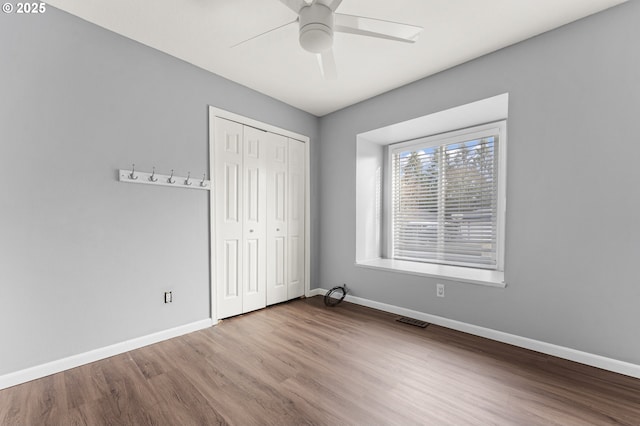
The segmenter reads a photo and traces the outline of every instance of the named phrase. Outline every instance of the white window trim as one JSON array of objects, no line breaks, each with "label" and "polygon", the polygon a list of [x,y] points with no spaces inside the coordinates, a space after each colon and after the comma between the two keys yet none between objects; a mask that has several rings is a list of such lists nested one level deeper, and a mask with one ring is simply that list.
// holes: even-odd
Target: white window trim
[{"label": "white window trim", "polygon": [[[458,129],[508,119],[509,93],[498,95],[405,121],[357,134],[356,173],[356,199],[355,266],[403,274],[407,274],[498,288],[506,287],[505,272],[501,271],[484,270],[471,268],[403,261],[384,258],[387,254],[386,226],[382,226],[381,217],[388,218],[390,213],[386,207],[390,203],[383,203],[379,210],[375,201],[380,195],[380,188],[386,185],[386,175],[382,181],[374,178],[385,165],[387,148],[389,144],[415,139],[428,135],[440,134],[453,129]],[[504,214],[506,203],[505,196],[499,210]],[[501,179],[502,190],[506,192],[506,179]],[[503,242],[501,256],[504,260],[504,231],[501,237]],[[501,152],[506,158],[506,148]]]},{"label": "white window trim", "polygon": [[[505,220],[506,202],[506,160],[507,138],[506,120],[499,121],[469,128],[455,130],[442,134],[426,136],[421,138],[388,145],[387,150],[385,169],[385,180],[386,190],[390,192],[392,185],[392,169],[393,153],[404,148],[416,146],[436,146],[461,142],[482,137],[490,133],[498,135],[498,173],[497,204],[496,267],[493,271],[504,271]],[[393,218],[390,197],[386,197],[385,206],[385,227],[387,234],[387,252],[390,256],[394,253],[392,229]],[[435,263],[423,262],[401,261],[408,263],[424,263],[442,266],[455,266],[453,265],[443,265]],[[473,269],[484,270],[486,269],[467,266],[463,269]],[[467,275],[463,273],[458,275]]]},{"label": "white window trim", "polygon": [[408,261],[392,259],[379,258],[377,259],[365,260],[356,262],[356,266],[373,269],[396,272],[412,275],[435,278],[454,281],[488,286],[502,288],[506,287],[503,271],[454,266],[438,264]]}]

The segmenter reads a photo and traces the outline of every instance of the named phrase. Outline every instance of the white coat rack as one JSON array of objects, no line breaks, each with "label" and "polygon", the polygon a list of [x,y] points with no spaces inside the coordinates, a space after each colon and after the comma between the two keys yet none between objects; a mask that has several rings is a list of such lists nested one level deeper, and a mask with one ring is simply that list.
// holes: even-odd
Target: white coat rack
[{"label": "white coat rack", "polygon": [[211,189],[211,181],[205,179],[206,175],[204,173],[201,179],[192,179],[190,171],[186,177],[173,175],[175,171],[171,170],[171,175],[157,174],[154,167],[152,172],[142,172],[135,170],[135,164],[133,164],[131,170],[119,169],[119,181],[123,182],[167,186],[192,189],[209,190]]}]

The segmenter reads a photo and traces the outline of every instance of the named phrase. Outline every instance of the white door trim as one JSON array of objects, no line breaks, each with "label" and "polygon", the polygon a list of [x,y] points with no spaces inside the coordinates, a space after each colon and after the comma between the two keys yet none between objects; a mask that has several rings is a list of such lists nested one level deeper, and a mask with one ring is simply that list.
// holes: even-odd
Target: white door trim
[{"label": "white door trim", "polygon": [[219,319],[217,311],[217,295],[215,281],[216,252],[215,247],[215,199],[214,195],[215,184],[213,180],[214,172],[214,163],[215,117],[237,122],[241,124],[288,137],[303,142],[305,146],[305,266],[305,296],[309,296],[310,288],[310,243],[311,237],[310,228],[310,138],[306,136],[237,114],[214,107],[209,105],[209,176],[212,181],[209,197],[210,217],[210,292],[211,296],[210,311],[212,321],[215,325]]}]

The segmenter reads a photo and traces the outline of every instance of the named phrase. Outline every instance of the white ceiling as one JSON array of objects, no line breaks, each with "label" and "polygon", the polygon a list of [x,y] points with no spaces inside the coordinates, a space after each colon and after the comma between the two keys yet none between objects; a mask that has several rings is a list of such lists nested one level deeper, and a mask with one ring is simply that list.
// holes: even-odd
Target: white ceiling
[{"label": "white ceiling", "polygon": [[292,25],[234,48],[230,47],[246,39],[296,19],[296,14],[277,0],[52,0],[47,3],[103,27],[277,99],[315,115],[321,116],[539,34],[626,1],[618,0],[344,0],[336,12],[406,23],[424,27],[424,31],[415,45],[340,33],[335,34],[334,51],[338,69],[338,80],[323,81],[314,55],[303,50],[298,44],[297,25]]}]

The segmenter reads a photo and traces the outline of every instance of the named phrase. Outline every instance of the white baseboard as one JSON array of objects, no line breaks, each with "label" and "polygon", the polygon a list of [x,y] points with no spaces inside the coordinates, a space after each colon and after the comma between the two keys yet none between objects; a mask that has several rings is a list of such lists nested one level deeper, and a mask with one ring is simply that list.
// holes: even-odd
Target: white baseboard
[{"label": "white baseboard", "polygon": [[206,319],[170,329],[115,344],[40,365],[4,375],[0,376],[0,390],[76,367],[103,359],[152,344],[213,326],[212,319]]},{"label": "white baseboard", "polygon": [[328,290],[323,289],[319,288],[315,288],[317,289],[313,289],[309,290],[306,296],[307,297],[312,297],[320,295],[324,296]]},{"label": "white baseboard", "polygon": [[[417,319],[448,328],[531,350],[587,365],[622,374],[640,379],[640,365],[634,364],[589,353],[528,338],[474,325],[400,307],[353,296],[347,294],[345,300],[352,303],[399,315]],[[308,296],[325,295],[328,290],[324,289],[311,289]]]}]

